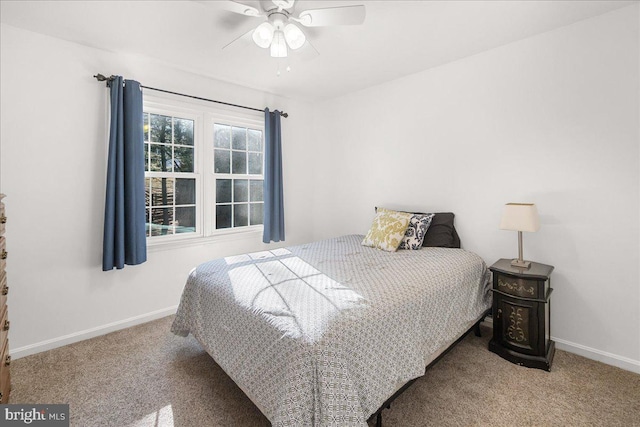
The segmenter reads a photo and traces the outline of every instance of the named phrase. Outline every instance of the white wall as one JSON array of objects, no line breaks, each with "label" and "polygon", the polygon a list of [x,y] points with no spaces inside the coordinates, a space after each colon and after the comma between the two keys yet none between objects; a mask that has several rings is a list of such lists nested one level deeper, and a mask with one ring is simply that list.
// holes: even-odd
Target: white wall
[{"label": "white wall", "polygon": [[525,258],[554,265],[551,333],[561,347],[640,372],[640,204],[639,11],[636,5],[315,106],[178,71],[153,61],[111,53],[1,25],[0,42],[1,113],[0,118],[0,190],[7,194],[11,346],[16,357],[169,313],[176,307],[188,271],[198,263],[218,256],[263,249],[259,236],[200,246],[150,252],[147,264],[106,273],[100,269],[105,165],[107,90],[90,76],[96,73],[120,74],[148,85],[237,103],[284,109],[292,115],[283,121],[288,245],[346,233],[366,233],[376,205],[417,210],[454,211],[464,247],[479,253],[488,262],[517,255],[516,233],[497,230],[502,204],[511,201],[533,201],[540,207],[542,230],[525,235]]},{"label": "white wall", "polygon": [[541,216],[541,230],[536,233],[524,233],[524,258],[556,266],[552,278],[552,336],[562,348],[640,372],[639,182],[639,89],[639,21],[638,4],[622,9],[318,105],[314,124],[318,147],[315,189],[315,238],[367,231],[376,206],[425,211],[455,211],[456,225],[465,248],[479,253],[487,262],[517,256],[517,233],[497,230],[502,208],[505,202],[536,202]]},{"label": "white wall", "polygon": [[149,252],[147,263],[119,271],[101,272],[101,255],[107,131],[108,90],[91,76],[97,73],[123,75],[149,86],[247,105],[282,109],[290,113],[289,119],[283,119],[283,138],[287,245],[312,240],[308,214],[312,194],[308,192],[312,169],[309,130],[309,105],[186,73],[149,60],[114,54],[14,28],[3,24],[1,28],[1,151],[0,190],[7,194],[7,232],[9,303],[11,324],[10,339],[13,356],[17,357],[170,313],[176,309],[188,271],[200,262],[221,256],[264,249],[261,234],[199,246]]}]

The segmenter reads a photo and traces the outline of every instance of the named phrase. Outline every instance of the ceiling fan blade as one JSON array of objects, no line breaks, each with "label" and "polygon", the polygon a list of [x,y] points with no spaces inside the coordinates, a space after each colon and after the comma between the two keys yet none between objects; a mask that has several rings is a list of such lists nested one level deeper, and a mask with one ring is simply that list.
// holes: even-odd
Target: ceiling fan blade
[{"label": "ceiling fan blade", "polygon": [[284,9],[288,9],[294,6],[295,0],[272,0],[272,3],[276,5],[278,7],[280,7]]},{"label": "ceiling fan blade", "polygon": [[[260,16],[261,12],[255,7],[230,0],[224,0],[222,1],[218,1],[212,2],[214,5],[223,10],[244,15],[253,17]],[[209,3],[208,1],[203,3]]]},{"label": "ceiling fan blade", "polygon": [[358,25],[363,23],[366,15],[365,6],[361,5],[349,6],[306,10],[301,12],[299,16],[296,20],[306,27],[328,26],[339,25]]},{"label": "ceiling fan blade", "polygon": [[247,47],[253,43],[252,35],[255,29],[251,29],[245,33],[235,39],[223,47],[222,50],[226,52],[231,52],[238,51]]},{"label": "ceiling fan blade", "polygon": [[295,54],[292,54],[292,60],[294,57],[296,62],[306,62],[316,58],[320,55],[318,51],[312,43],[311,43],[308,38],[302,48],[298,50]]}]

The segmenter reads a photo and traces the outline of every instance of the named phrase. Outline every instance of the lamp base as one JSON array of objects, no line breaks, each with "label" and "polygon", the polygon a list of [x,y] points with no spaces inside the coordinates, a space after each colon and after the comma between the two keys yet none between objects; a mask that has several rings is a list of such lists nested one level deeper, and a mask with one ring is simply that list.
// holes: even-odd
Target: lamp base
[{"label": "lamp base", "polygon": [[531,262],[518,259],[513,259],[511,262],[511,266],[519,268],[523,268],[526,269],[530,268]]}]

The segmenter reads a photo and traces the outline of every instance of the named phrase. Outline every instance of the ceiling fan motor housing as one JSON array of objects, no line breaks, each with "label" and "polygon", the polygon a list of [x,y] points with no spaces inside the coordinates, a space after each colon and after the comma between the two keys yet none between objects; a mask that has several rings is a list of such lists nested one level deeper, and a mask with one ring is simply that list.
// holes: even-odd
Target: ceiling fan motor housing
[{"label": "ceiling fan motor housing", "polygon": [[268,14],[268,20],[273,26],[276,30],[283,30],[289,19],[289,14],[283,11],[275,11]]}]

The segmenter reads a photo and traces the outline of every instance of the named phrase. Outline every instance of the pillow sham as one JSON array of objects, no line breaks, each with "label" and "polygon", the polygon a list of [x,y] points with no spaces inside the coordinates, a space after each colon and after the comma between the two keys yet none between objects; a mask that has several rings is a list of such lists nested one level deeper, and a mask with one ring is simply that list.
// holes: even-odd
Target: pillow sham
[{"label": "pillow sham", "polygon": [[407,229],[398,249],[415,250],[421,249],[425,236],[435,214],[413,214],[411,218]]},{"label": "pillow sham", "polygon": [[425,236],[422,246],[427,247],[461,248],[460,240],[454,226],[454,214],[450,212],[446,212],[444,213],[435,213],[435,214]]},{"label": "pillow sham", "polygon": [[379,249],[391,252],[395,252],[399,247],[406,232],[413,214],[405,212],[399,212],[382,208],[378,208],[371,227],[362,242],[362,245]]}]

